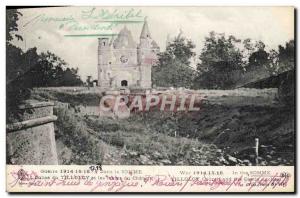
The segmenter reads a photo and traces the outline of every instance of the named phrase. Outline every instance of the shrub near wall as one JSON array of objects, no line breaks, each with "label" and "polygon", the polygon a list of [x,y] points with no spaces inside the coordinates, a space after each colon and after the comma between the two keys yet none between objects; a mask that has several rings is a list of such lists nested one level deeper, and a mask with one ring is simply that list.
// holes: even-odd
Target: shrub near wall
[{"label": "shrub near wall", "polygon": [[56,123],[57,129],[55,136],[56,136],[56,140],[62,142],[65,147],[60,150],[71,150],[71,155],[66,160],[64,155],[58,150],[58,155],[59,161],[65,164],[74,164],[78,165],[93,164],[101,164],[104,156],[104,150],[103,143],[97,139],[92,136],[88,131],[89,130],[86,125],[82,120],[82,118],[77,117],[68,110],[66,109],[58,108],[55,112],[58,118]]}]

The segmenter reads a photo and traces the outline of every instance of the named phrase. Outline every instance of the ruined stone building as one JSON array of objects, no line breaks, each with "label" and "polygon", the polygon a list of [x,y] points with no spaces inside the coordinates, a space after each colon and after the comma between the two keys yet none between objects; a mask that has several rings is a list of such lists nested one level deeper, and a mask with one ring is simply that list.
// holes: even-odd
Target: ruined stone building
[{"label": "ruined stone building", "polygon": [[126,87],[149,88],[151,87],[151,70],[152,66],[157,60],[157,54],[160,49],[156,42],[151,37],[148,25],[146,18],[140,35],[140,40],[137,45],[134,40],[130,31],[126,26],[122,29],[115,39],[103,38],[98,38],[98,86],[103,87],[108,87],[115,88]]}]

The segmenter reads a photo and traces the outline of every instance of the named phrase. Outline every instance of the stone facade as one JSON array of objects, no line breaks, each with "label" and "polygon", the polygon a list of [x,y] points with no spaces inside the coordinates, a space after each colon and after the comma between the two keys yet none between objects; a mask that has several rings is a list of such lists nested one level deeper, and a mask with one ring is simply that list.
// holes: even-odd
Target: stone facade
[{"label": "stone facade", "polygon": [[21,121],[6,125],[7,135],[7,163],[17,165],[57,165],[58,163],[56,148],[54,129],[54,121],[56,121],[57,117],[53,115],[53,103],[47,102],[31,102],[24,105],[19,106],[19,109],[22,113],[21,118],[20,116]]},{"label": "stone facade", "polygon": [[121,30],[116,39],[102,38],[98,38],[98,86],[108,88],[132,87],[145,88],[151,88],[151,70],[152,66],[157,60],[157,54],[160,50],[158,45],[151,37],[148,25],[147,20],[145,20],[140,37],[140,41],[139,44],[136,44],[133,38],[131,33],[126,26]]}]

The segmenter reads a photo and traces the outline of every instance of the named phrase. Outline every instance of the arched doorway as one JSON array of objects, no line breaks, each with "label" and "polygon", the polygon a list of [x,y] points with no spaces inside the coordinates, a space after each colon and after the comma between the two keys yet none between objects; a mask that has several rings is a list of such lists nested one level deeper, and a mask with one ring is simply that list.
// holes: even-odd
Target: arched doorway
[{"label": "arched doorway", "polygon": [[122,80],[121,83],[122,88],[123,87],[127,87],[128,85],[128,81],[126,80]]}]

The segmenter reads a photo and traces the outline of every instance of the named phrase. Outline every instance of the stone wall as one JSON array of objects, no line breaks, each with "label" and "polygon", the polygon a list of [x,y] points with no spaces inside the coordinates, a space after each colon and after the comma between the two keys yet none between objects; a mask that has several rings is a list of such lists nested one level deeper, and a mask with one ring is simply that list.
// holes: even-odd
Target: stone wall
[{"label": "stone wall", "polygon": [[27,101],[24,105],[20,105],[19,108],[21,114],[19,122],[15,122],[11,124],[6,124],[7,138],[7,164],[30,165],[57,165],[58,163],[55,140],[54,127],[54,121],[58,118],[53,115],[53,108],[54,104],[49,102],[39,102]]}]

